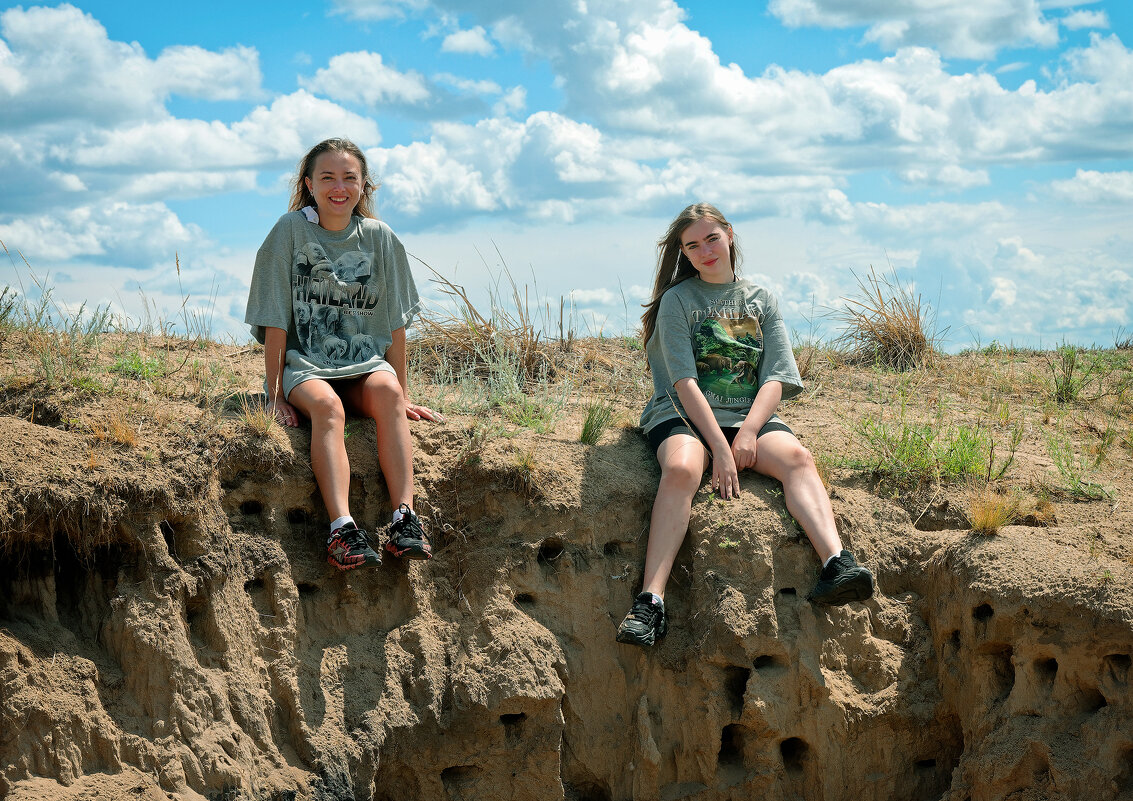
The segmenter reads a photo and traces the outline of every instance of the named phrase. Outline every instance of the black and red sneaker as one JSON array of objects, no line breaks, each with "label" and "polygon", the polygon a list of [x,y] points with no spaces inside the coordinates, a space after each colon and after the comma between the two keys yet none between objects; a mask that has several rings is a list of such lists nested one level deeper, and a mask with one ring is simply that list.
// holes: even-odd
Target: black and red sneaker
[{"label": "black and red sneaker", "polygon": [[359,528],[352,522],[348,522],[332,532],[327,541],[328,562],[340,570],[348,570],[369,565],[380,565],[382,561],[381,554],[371,547],[367,532]]},{"label": "black and red sneaker", "polygon": [[402,514],[401,518],[389,526],[389,538],[384,547],[388,551],[396,557],[417,560],[427,560],[432,558],[432,547],[419,519],[406,503],[399,506],[399,510]]}]

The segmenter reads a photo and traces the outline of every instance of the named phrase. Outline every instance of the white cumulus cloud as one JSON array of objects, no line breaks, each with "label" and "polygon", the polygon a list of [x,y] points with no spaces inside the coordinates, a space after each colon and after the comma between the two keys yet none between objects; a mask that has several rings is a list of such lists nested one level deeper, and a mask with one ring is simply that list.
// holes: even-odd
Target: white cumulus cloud
[{"label": "white cumulus cloud", "polygon": [[1105,29],[1110,27],[1109,17],[1105,11],[1093,10],[1078,10],[1067,14],[1060,21],[1063,26],[1070,30],[1076,30],[1087,28]]},{"label": "white cumulus cloud", "polygon": [[444,37],[441,48],[442,52],[487,56],[494,52],[494,47],[488,38],[486,30],[480,25],[473,28],[454,32]]},{"label": "white cumulus cloud", "polygon": [[1127,204],[1133,202],[1133,172],[1127,171],[1102,172],[1098,171],[1078,169],[1072,179],[1053,181],[1050,186],[1051,191],[1055,196],[1074,203],[1099,204]]},{"label": "white cumulus cloud", "polygon": [[429,99],[430,93],[424,77],[415,71],[401,72],[385,64],[380,54],[366,51],[339,54],[331,58],[327,67],[319,69],[312,78],[300,78],[300,85],[309,90],[343,102],[359,102],[372,107],[390,103],[412,105],[421,103]]},{"label": "white cumulus cloud", "polygon": [[966,0],[906,0],[900,3],[882,2],[878,0],[770,0],[769,11],[789,27],[815,26],[827,28],[867,27],[864,39],[891,50],[912,45],[932,47],[947,56],[976,59],[991,59],[1002,48],[1035,46],[1052,47],[1058,42],[1058,22],[1046,17],[1038,0],[983,0],[977,3]]}]

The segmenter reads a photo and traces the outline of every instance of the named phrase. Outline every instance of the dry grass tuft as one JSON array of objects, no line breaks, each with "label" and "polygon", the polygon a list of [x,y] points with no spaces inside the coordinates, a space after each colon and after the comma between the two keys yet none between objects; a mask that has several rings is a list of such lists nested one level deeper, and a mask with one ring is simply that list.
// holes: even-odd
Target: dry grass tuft
[{"label": "dry grass tuft", "polygon": [[97,441],[106,442],[131,448],[137,445],[138,439],[138,432],[120,412],[112,412],[103,419],[93,421],[89,424],[92,435]]},{"label": "dry grass tuft", "polygon": [[887,368],[900,371],[932,365],[937,344],[946,332],[936,330],[935,312],[897,278],[878,276],[871,266],[869,276],[863,280],[855,274],[861,294],[858,298],[843,298],[846,306],[832,313],[833,318],[843,326],[845,332],[831,343],[837,348],[847,351],[851,359],[859,363],[876,363]]},{"label": "dry grass tuft", "polygon": [[240,418],[246,428],[250,433],[262,437],[269,435],[279,424],[275,418],[275,412],[258,398],[252,399],[249,393],[244,393],[239,396],[239,404]]},{"label": "dry grass tuft", "polygon": [[981,490],[976,492],[972,497],[969,504],[968,516],[974,532],[990,536],[996,534],[1001,527],[1015,523],[1020,517],[1021,503],[1019,497],[1013,494],[1005,495],[987,485]]},{"label": "dry grass tuft", "polygon": [[[455,301],[457,312],[433,311],[421,315],[420,324],[422,331],[411,343],[412,357],[419,365],[450,369],[454,363],[483,377],[489,374],[494,366],[502,362],[515,362],[524,380],[540,375],[553,376],[556,370],[553,345],[545,341],[531,314],[526,286],[522,292],[508,276],[512,291],[512,305],[510,309],[496,303],[494,297],[490,313],[486,315],[476,308],[463,287],[442,276],[430,267],[441,292]],[[560,348],[566,348],[566,341],[561,341]]]}]

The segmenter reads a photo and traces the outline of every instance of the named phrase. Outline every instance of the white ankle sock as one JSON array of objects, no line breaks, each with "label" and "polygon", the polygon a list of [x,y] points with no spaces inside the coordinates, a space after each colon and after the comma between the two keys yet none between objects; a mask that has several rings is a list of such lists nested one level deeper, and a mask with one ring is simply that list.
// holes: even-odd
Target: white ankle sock
[{"label": "white ankle sock", "polygon": [[392,522],[395,523],[404,517],[405,513],[401,511],[400,505],[398,508],[394,510],[392,518]]},{"label": "white ankle sock", "polygon": [[331,522],[330,527],[330,532],[333,534],[335,530],[341,527],[347,523],[355,523],[351,515],[344,515]]},{"label": "white ankle sock", "polygon": [[823,568],[824,568],[828,565],[830,561],[839,556],[841,552],[839,552],[831,556],[826,560],[825,560],[823,564]]},{"label": "white ankle sock", "polygon": [[662,597],[654,593],[650,593],[654,602],[655,603],[663,606],[664,604]]}]

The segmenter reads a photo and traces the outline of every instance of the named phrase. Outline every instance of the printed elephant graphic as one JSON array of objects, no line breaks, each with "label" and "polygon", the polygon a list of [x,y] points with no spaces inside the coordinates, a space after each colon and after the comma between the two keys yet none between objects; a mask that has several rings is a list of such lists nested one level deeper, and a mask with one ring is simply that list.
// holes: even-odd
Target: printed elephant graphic
[{"label": "printed elephant graphic", "polygon": [[696,362],[696,368],[699,376],[709,372],[715,372],[720,373],[732,370],[733,366],[733,359],[717,354],[707,353],[701,355]]},{"label": "printed elephant graphic", "polygon": [[364,292],[364,280],[371,275],[371,266],[370,259],[360,251],[356,251],[342,255],[333,264],[328,259],[313,266],[310,275],[313,282],[321,282],[321,288],[317,290],[323,300],[349,301],[358,297]]},{"label": "printed elephant graphic", "polygon": [[348,360],[352,365],[367,361],[378,353],[377,346],[372,336],[363,332],[360,321],[353,315],[347,314],[343,316],[340,328],[340,335],[349,342],[348,355]]},{"label": "printed elephant graphic", "polygon": [[310,277],[317,270],[333,270],[333,266],[322,247],[316,242],[308,242],[299,248],[295,256],[295,268],[298,274],[305,277]]}]

